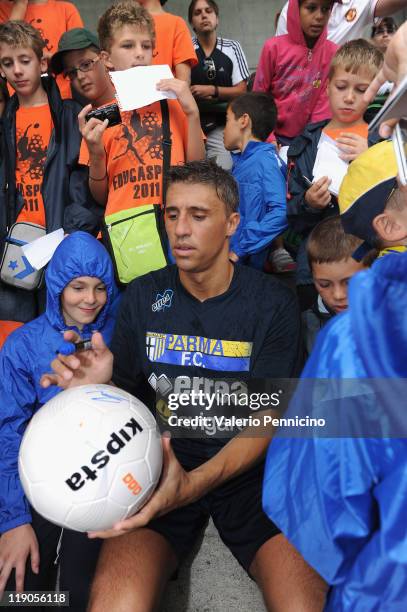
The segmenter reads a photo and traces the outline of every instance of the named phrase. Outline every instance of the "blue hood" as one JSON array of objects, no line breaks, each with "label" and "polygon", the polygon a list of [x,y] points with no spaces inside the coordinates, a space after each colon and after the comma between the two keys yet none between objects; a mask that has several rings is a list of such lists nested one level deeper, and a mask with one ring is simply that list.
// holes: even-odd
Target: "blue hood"
[{"label": "blue hood", "polygon": [[[266,152],[270,152],[276,155],[281,163],[281,167],[285,172],[285,165],[283,161],[278,155],[278,152],[275,145],[273,143],[265,142],[261,142],[252,140],[247,143],[245,148],[242,153],[231,153],[232,159],[235,165],[237,163],[242,159],[246,160],[252,157],[252,156],[256,156],[259,151],[264,155]],[[255,159],[253,163],[256,163]]]},{"label": "blue hood", "polygon": [[106,304],[92,324],[84,326],[81,335],[90,334],[103,328],[110,307],[118,296],[118,291],[115,283],[113,266],[108,252],[100,242],[86,232],[78,231],[67,236],[57,248],[48,266],[46,273],[47,296],[46,315],[51,325],[59,331],[67,329],[61,311],[60,296],[67,284],[79,276],[86,276],[97,277],[105,284],[107,292],[107,299]]},{"label": "blue hood", "polygon": [[390,254],[377,260],[370,270],[357,274],[350,284],[349,295],[350,308],[347,314],[350,318],[351,329],[358,332],[354,334],[354,341],[357,348],[357,352],[363,364],[367,378],[387,378],[396,377],[407,378],[407,361],[406,357],[407,337],[407,254]]},{"label": "blue hood", "polygon": [[[407,254],[389,254],[375,262],[371,269],[357,274],[349,285],[349,311],[335,317],[321,332],[302,376],[305,387],[299,387],[290,405],[291,415],[304,413],[318,417],[321,411],[338,426],[337,432],[347,431],[346,437],[309,436],[299,439],[276,436],[269,447],[265,472],[263,503],[265,511],[307,561],[331,586],[324,612],[393,611],[406,610],[407,576],[407,531],[405,518],[407,511],[407,439],[400,436],[405,429],[405,380],[407,373]],[[364,381],[341,401],[339,381],[346,378],[374,379],[378,383],[372,389],[380,393],[362,393]],[[318,381],[325,378],[333,379],[333,401],[318,392]],[[356,429],[356,436],[349,435],[354,424],[364,424],[365,429]],[[394,423],[387,431],[381,426]],[[389,379],[388,388],[383,384]]]}]

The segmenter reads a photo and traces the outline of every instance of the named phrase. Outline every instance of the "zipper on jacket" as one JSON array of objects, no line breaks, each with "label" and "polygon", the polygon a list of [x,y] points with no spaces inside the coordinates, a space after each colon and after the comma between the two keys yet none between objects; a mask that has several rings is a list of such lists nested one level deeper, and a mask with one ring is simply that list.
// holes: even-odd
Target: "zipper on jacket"
[{"label": "zipper on jacket", "polygon": [[152,208],[151,210],[140,212],[142,213],[135,214],[129,217],[115,221],[111,223],[106,223],[106,227],[110,233],[112,227],[117,224],[119,224],[147,214],[154,214],[156,209]]},{"label": "zipper on jacket", "polygon": [[312,51],[310,48],[308,51],[308,61],[310,62],[312,59]]},{"label": "zipper on jacket", "polygon": [[40,192],[43,200],[43,204],[45,223],[46,231],[48,226],[47,211],[45,199],[43,195],[43,190],[46,179],[47,172],[49,168],[51,161],[53,160],[57,153],[56,141],[55,136],[55,124],[52,129],[50,139],[48,144],[46,156],[43,169],[43,175],[41,184],[40,188]]}]

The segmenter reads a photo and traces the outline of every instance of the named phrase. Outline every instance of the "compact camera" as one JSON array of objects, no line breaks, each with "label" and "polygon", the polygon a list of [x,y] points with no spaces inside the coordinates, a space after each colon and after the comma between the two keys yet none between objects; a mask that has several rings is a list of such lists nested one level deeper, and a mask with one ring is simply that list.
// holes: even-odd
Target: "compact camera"
[{"label": "compact camera", "polygon": [[108,120],[108,128],[122,123],[120,112],[117,104],[111,104],[106,106],[93,110],[86,115],[85,119],[88,121],[92,118],[98,119],[101,121]]}]

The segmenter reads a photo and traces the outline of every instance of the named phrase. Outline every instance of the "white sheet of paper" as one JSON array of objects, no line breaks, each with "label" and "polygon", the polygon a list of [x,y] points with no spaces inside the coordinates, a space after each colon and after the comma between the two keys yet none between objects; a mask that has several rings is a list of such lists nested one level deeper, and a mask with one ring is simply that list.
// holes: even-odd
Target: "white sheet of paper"
[{"label": "white sheet of paper", "polygon": [[313,169],[313,180],[315,181],[324,176],[328,176],[332,181],[329,187],[329,191],[334,195],[337,196],[339,192],[340,186],[348,168],[348,163],[341,159],[339,157],[340,152],[334,140],[322,133],[320,141],[318,146],[318,150]]},{"label": "white sheet of paper", "polygon": [[156,88],[157,83],[162,79],[169,79],[174,78],[173,73],[168,65],[155,65],[153,66],[140,66],[131,68],[127,70],[110,72],[110,76],[116,90],[116,96],[122,111],[129,111],[143,107],[160,100],[165,99],[176,99],[176,95],[172,91],[166,92],[158,91]]},{"label": "white sheet of paper", "polygon": [[22,249],[29,262],[35,269],[39,270],[49,262],[58,246],[64,237],[64,230],[61,228],[54,231],[23,246]]}]

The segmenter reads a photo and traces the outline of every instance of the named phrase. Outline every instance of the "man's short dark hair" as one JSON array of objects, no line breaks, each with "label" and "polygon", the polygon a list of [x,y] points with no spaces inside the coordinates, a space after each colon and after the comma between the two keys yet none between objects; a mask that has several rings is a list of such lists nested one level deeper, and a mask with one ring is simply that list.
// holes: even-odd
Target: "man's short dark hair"
[{"label": "man's short dark hair", "polygon": [[[189,6],[188,11],[188,19],[189,23],[192,23],[193,12],[196,4],[199,0],[192,0]],[[206,0],[207,4],[212,7],[217,17],[219,16],[219,7],[215,0]]]},{"label": "man's short dark hair", "polygon": [[213,187],[219,199],[225,204],[227,216],[238,211],[239,199],[238,187],[236,182],[232,175],[212,161],[208,160],[193,161],[180,165],[171,166],[167,174],[167,188],[174,184],[179,183],[201,184]]},{"label": "man's short dark hair", "polygon": [[266,141],[271,132],[274,130],[277,120],[277,108],[273,98],[270,94],[259,92],[249,92],[242,95],[232,101],[229,106],[235,117],[237,119],[246,114],[250,117],[252,125],[252,133],[254,137],[262,141]]}]

